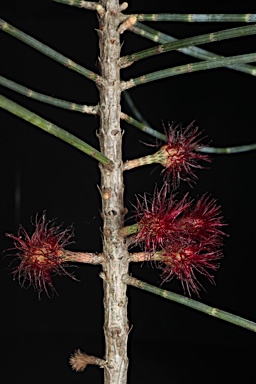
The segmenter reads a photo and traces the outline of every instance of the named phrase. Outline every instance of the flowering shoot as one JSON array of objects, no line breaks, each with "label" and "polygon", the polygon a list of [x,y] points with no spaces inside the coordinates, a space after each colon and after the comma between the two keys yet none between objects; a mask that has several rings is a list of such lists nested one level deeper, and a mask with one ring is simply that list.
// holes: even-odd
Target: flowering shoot
[{"label": "flowering shoot", "polygon": [[157,154],[159,158],[159,162],[165,167],[164,173],[165,172],[167,178],[171,178],[173,185],[175,186],[179,184],[180,180],[183,180],[189,183],[193,182],[197,177],[193,170],[204,168],[197,161],[210,161],[207,155],[199,153],[199,149],[203,147],[201,134],[198,131],[198,127],[193,128],[193,122],[185,129],[179,125],[175,127],[169,124],[166,134],[166,140],[167,144],[161,147]]},{"label": "flowering shoot", "polygon": [[40,296],[41,293],[44,289],[49,297],[49,287],[51,292],[55,291],[52,281],[51,274],[66,275],[75,278],[65,270],[65,266],[64,247],[70,243],[70,239],[73,235],[71,228],[61,229],[61,226],[56,226],[53,221],[47,221],[44,213],[40,219],[36,214],[35,222],[33,225],[35,228],[33,235],[29,236],[25,229],[21,225],[18,231],[18,235],[6,234],[7,237],[11,238],[14,242],[14,247],[11,249],[16,251],[16,257],[20,260],[20,264],[13,270],[14,279],[17,277],[22,287],[24,286],[27,280],[28,284],[33,286]]},{"label": "flowering shoot", "polygon": [[213,278],[208,272],[209,269],[215,270],[219,267],[216,261],[222,257],[222,253],[220,249],[224,233],[221,229],[224,224],[222,221],[221,211],[219,206],[216,201],[209,196],[203,195],[196,203],[186,195],[181,201],[177,201],[174,195],[168,195],[166,183],[159,192],[156,188],[152,200],[148,200],[145,194],[142,201],[137,197],[137,232],[135,235],[135,244],[141,245],[144,251],[152,254],[157,253],[157,259],[160,257],[159,267],[162,271],[162,277],[163,281],[167,281],[171,279],[175,276],[181,281],[184,288],[189,292],[197,293],[201,284],[197,281],[196,272],[205,276],[213,283]]},{"label": "flowering shoot", "polygon": [[158,151],[150,155],[136,159],[126,161],[123,166],[124,171],[129,170],[133,168],[150,164],[159,163],[164,167],[165,179],[172,181],[172,186],[176,188],[182,179],[190,184],[197,179],[194,169],[201,169],[204,167],[198,163],[201,161],[205,161],[209,162],[210,160],[208,156],[199,152],[199,150],[203,147],[202,140],[203,138],[198,130],[198,126],[193,128],[193,122],[186,128],[182,128],[181,125],[173,126],[169,124],[168,129],[166,132],[166,144],[162,146]]}]

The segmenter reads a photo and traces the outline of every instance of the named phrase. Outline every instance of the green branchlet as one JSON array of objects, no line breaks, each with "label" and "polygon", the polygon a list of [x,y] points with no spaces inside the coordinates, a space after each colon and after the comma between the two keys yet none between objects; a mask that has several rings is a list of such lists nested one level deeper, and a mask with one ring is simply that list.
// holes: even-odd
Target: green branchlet
[{"label": "green branchlet", "polygon": [[1,95],[0,96],[0,107],[30,123],[55,136],[64,141],[83,152],[94,158],[111,170],[113,166],[113,162],[97,150],[91,146],[75,136],[54,124],[44,119],[38,115],[23,107],[9,99]]}]

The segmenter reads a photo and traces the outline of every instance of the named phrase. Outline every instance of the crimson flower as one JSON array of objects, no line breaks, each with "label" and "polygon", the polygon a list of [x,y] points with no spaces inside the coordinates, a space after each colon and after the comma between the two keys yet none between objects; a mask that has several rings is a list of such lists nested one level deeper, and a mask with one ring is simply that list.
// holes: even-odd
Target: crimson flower
[{"label": "crimson flower", "polygon": [[191,202],[187,201],[187,195],[179,202],[175,200],[175,195],[173,195],[168,199],[167,185],[165,184],[159,192],[156,188],[152,199],[148,200],[147,195],[145,194],[142,201],[137,197],[137,214],[138,230],[135,237],[136,244],[143,244],[145,252],[155,252],[160,249],[175,241],[177,237],[178,223],[178,219],[185,210],[190,206]]},{"label": "crimson flower", "polygon": [[40,219],[36,214],[35,222],[33,225],[35,228],[33,235],[29,236],[25,229],[21,225],[18,231],[18,235],[6,234],[7,237],[11,238],[14,242],[14,248],[11,249],[16,251],[16,257],[20,260],[20,264],[13,270],[14,279],[17,278],[22,287],[25,286],[26,281],[37,291],[39,296],[44,289],[49,297],[49,287],[52,294],[55,290],[52,281],[51,274],[67,275],[73,278],[74,277],[65,270],[64,247],[70,243],[70,239],[73,235],[71,228],[61,229],[61,226],[56,226],[53,221],[47,221],[44,213]]},{"label": "crimson flower", "polygon": [[214,284],[213,276],[210,274],[208,270],[216,271],[219,267],[218,261],[222,256],[221,250],[213,249],[211,242],[204,241],[200,243],[196,242],[190,242],[188,241],[186,245],[185,241],[180,247],[171,247],[162,251],[163,257],[160,267],[162,270],[162,276],[163,282],[171,280],[173,277],[177,277],[181,281],[184,291],[187,291],[190,296],[191,292],[196,293],[199,297],[199,291],[202,287],[201,283],[197,280],[196,272],[207,277],[210,282]]},{"label": "crimson flower", "polygon": [[221,245],[222,241],[222,236],[226,234],[220,229],[225,225],[223,222],[223,218],[221,214],[221,209],[217,202],[217,200],[213,199],[210,195],[204,194],[195,204],[194,206],[191,205],[186,213],[179,221],[179,225],[181,229],[189,233],[191,237],[195,241],[201,242],[205,240],[209,242],[211,239],[211,243],[215,245]]},{"label": "crimson flower", "polygon": [[176,186],[181,179],[191,184],[197,177],[193,170],[204,168],[197,161],[211,161],[207,155],[197,152],[203,147],[202,140],[203,138],[198,130],[198,126],[193,128],[193,122],[187,127],[183,129],[180,125],[176,126],[169,125],[166,134],[166,138],[167,144],[161,147],[157,154],[159,158],[158,161],[160,163],[165,167],[164,171],[167,178],[171,177],[173,185]]},{"label": "crimson flower", "polygon": [[160,260],[159,267],[163,270],[162,277],[163,281],[167,281],[171,279],[175,276],[182,282],[183,287],[187,289],[188,293],[192,292],[197,293],[201,284],[197,281],[196,272],[205,276],[213,283],[213,279],[207,270],[210,269],[215,270],[219,267],[216,261],[222,257],[222,253],[220,249],[224,233],[221,229],[224,224],[222,221],[221,210],[215,199],[213,199],[205,194],[196,202],[188,198],[187,193],[180,202],[175,199],[175,195],[169,195],[167,190],[168,188],[165,184],[159,192],[156,188],[152,199],[150,201],[145,194],[142,201],[137,197],[137,222],[138,229],[135,235],[135,243],[141,245],[144,251],[148,253],[157,253]]}]

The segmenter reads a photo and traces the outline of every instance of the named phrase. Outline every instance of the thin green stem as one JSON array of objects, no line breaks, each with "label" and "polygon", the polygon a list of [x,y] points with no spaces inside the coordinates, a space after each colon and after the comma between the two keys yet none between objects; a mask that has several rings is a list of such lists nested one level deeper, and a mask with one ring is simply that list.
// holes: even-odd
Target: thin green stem
[{"label": "thin green stem", "polygon": [[137,233],[138,229],[138,225],[136,222],[135,224],[128,226],[123,227],[120,231],[120,235],[121,234],[124,236],[129,236],[133,234]]},{"label": "thin green stem", "polygon": [[[256,150],[256,144],[254,143],[252,144],[229,147],[215,147],[209,146],[200,148],[198,151],[203,153],[222,154],[231,154],[247,152],[249,151]],[[142,131],[164,142],[166,142],[166,135],[165,135],[154,129],[150,126],[140,122],[139,121],[124,113],[121,113],[121,119]],[[133,104],[134,108],[136,108],[137,107]],[[132,111],[136,112],[136,109]]]},{"label": "thin green stem", "polygon": [[120,118],[130,124],[144,132],[150,135],[155,137],[160,140],[165,142],[166,140],[166,136],[163,134],[155,130],[149,126],[143,123],[141,123],[137,120],[126,114],[122,112],[121,113]]},{"label": "thin green stem", "polygon": [[81,0],[51,0],[55,2],[64,4],[81,8],[85,8],[95,10],[95,8],[98,3],[94,2],[85,1]]},{"label": "thin green stem", "polygon": [[98,110],[98,106],[90,106],[78,104],[64,100],[59,99],[46,95],[42,94],[23,86],[4,77],[0,75],[0,84],[8,88],[35,100],[49,104],[61,108],[84,113],[93,114],[97,114]]},{"label": "thin green stem", "polygon": [[[82,3],[85,1],[81,0],[51,0],[58,3],[60,3],[68,5],[82,8]],[[87,2],[90,3],[92,2]]]},{"label": "thin green stem", "polygon": [[107,167],[107,168],[112,169],[113,165],[111,160],[110,160],[105,156],[97,150],[78,138],[63,129],[52,123],[44,119],[38,115],[23,107],[9,99],[1,95],[0,96],[0,107],[21,118],[49,133],[57,137],[83,152],[94,158]]},{"label": "thin green stem", "polygon": [[165,290],[156,287],[151,285],[132,277],[125,275],[122,280],[127,284],[154,294],[162,297],[169,300],[174,301],[207,314],[214,317],[236,325],[243,328],[256,332],[256,323],[225,311],[215,308],[211,307],[207,305],[187,297]]},{"label": "thin green stem", "polygon": [[239,146],[227,147],[204,147],[200,149],[200,152],[218,154],[233,154],[247,152],[254,150],[256,150],[256,145],[255,143],[253,144],[243,145]]},{"label": "thin green stem", "polygon": [[[132,26],[131,31],[150,40],[155,42],[164,44],[170,42],[178,41],[178,39],[158,31],[148,26],[141,23],[137,23],[136,25]],[[203,60],[223,58],[223,56],[218,55],[204,49],[195,46],[184,48],[177,49],[178,51],[190,56]],[[256,75],[256,67],[246,64],[227,66],[227,68],[238,71],[246,73],[252,75]]]},{"label": "thin green stem", "polygon": [[[142,125],[148,126],[149,128],[149,124],[147,121],[139,111],[135,104],[134,103],[132,98],[128,92],[124,91],[123,93],[124,99],[127,104],[133,112],[135,116],[138,120],[139,124],[143,123]],[[130,118],[130,117],[124,114],[121,114],[124,116],[120,118],[126,120],[126,118]]]},{"label": "thin green stem", "polygon": [[188,38],[183,39],[173,42],[168,43],[152,48],[148,49],[135,53],[131,55],[124,56],[120,61],[120,66],[127,66],[127,64],[146,58],[175,50],[186,47],[219,41],[233,38],[245,36],[252,35],[256,33],[256,25],[249,25],[225,30],[213,33],[210,33]]},{"label": "thin green stem", "polygon": [[161,21],[184,22],[241,22],[245,23],[250,22],[256,22],[256,14],[170,14],[164,13],[166,14],[136,14],[138,21]]},{"label": "thin green stem", "polygon": [[85,68],[80,65],[46,45],[40,42],[34,38],[28,35],[4,21],[4,20],[0,19],[0,29],[18,39],[42,53],[52,59],[80,74],[91,80],[96,82],[98,84],[102,84],[102,78],[97,74]]},{"label": "thin green stem", "polygon": [[256,53],[250,53],[252,54],[247,54],[228,57],[215,60],[209,60],[197,63],[191,63],[184,65],[166,69],[147,74],[130,80],[125,82],[123,81],[121,85],[122,86],[122,90],[126,90],[142,84],[144,84],[161,79],[174,76],[179,75],[186,73],[191,73],[199,71],[212,69],[217,68],[224,67],[228,65],[244,63],[252,62],[256,61]]},{"label": "thin green stem", "polygon": [[99,14],[101,14],[105,12],[103,7],[97,2],[86,1],[82,0],[51,0],[54,2],[61,3],[67,5],[73,6],[90,10],[94,10],[98,11]]}]

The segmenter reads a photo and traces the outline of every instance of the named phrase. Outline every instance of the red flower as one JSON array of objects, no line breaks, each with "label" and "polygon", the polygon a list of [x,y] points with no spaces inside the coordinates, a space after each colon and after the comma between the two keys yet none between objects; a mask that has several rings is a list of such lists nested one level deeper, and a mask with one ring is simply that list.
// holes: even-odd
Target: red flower
[{"label": "red flower", "polygon": [[11,238],[14,242],[14,247],[12,249],[17,251],[16,256],[20,260],[20,264],[13,271],[14,278],[17,277],[22,287],[24,286],[26,281],[28,280],[29,284],[34,286],[39,295],[44,289],[48,296],[49,296],[48,288],[53,292],[55,291],[52,281],[51,274],[64,274],[73,277],[65,269],[65,260],[63,256],[64,252],[64,247],[70,243],[70,239],[73,235],[71,228],[69,228],[62,230],[60,226],[55,226],[53,221],[46,221],[46,217],[44,213],[40,219],[36,216],[34,227],[35,227],[34,233],[30,236],[22,226],[18,229],[18,237],[11,234],[6,234],[7,237]]},{"label": "red flower", "polygon": [[225,225],[222,220],[221,209],[216,200],[211,198],[209,195],[204,194],[195,204],[194,206],[191,205],[188,210],[179,221],[179,226],[181,231],[185,231],[185,233],[189,233],[191,238],[195,241],[201,242],[205,240],[209,242],[209,239],[212,245],[221,245],[222,241],[221,242],[222,237],[221,236],[226,234],[220,229]]},{"label": "red flower", "polygon": [[195,169],[200,169],[204,168],[197,161],[211,161],[207,155],[197,152],[203,147],[201,134],[198,131],[198,127],[192,128],[193,124],[192,122],[188,127],[184,129],[179,125],[175,127],[169,125],[169,129],[166,133],[166,138],[167,144],[161,147],[158,153],[159,161],[165,168],[166,176],[167,178],[171,177],[174,186],[178,185],[180,180],[183,180],[189,183],[193,182],[197,177],[194,172]]},{"label": "red flower", "polygon": [[143,243],[146,252],[154,252],[166,246],[170,243],[174,242],[177,237],[177,233],[178,227],[177,228],[178,219],[185,210],[190,206],[191,202],[186,200],[187,195],[179,202],[176,201],[174,195],[167,199],[167,185],[164,185],[158,193],[156,188],[152,199],[150,200],[144,195],[142,203],[137,197],[137,212],[138,230],[135,239],[136,244]]},{"label": "red flower", "polygon": [[196,272],[207,277],[210,282],[214,284],[213,276],[208,271],[209,269],[214,271],[218,269],[219,265],[216,261],[222,257],[221,251],[217,249],[214,250],[211,243],[204,242],[200,243],[196,242],[187,243],[189,244],[184,244],[179,248],[172,247],[163,251],[163,259],[160,265],[162,272],[161,276],[164,282],[170,280],[174,277],[176,277],[181,281],[184,291],[187,291],[191,296],[191,291],[199,296],[199,291],[202,286],[198,280],[196,274]]},{"label": "red flower", "polygon": [[212,282],[214,278],[206,271],[209,269],[216,270],[218,266],[215,262],[223,256],[219,248],[222,244],[222,236],[225,235],[221,228],[224,224],[222,221],[221,211],[216,201],[209,196],[203,195],[194,205],[192,200],[187,198],[187,194],[180,202],[176,201],[173,195],[168,196],[166,185],[159,191],[155,190],[152,200],[148,200],[145,195],[142,202],[137,198],[138,203],[137,208],[138,229],[135,238],[135,243],[141,245],[147,253],[158,253],[157,257],[161,259],[160,267],[163,271],[162,277],[164,282],[175,276],[181,280],[183,286],[190,294],[190,291],[197,293],[201,285],[198,282],[195,272],[205,275]]}]

